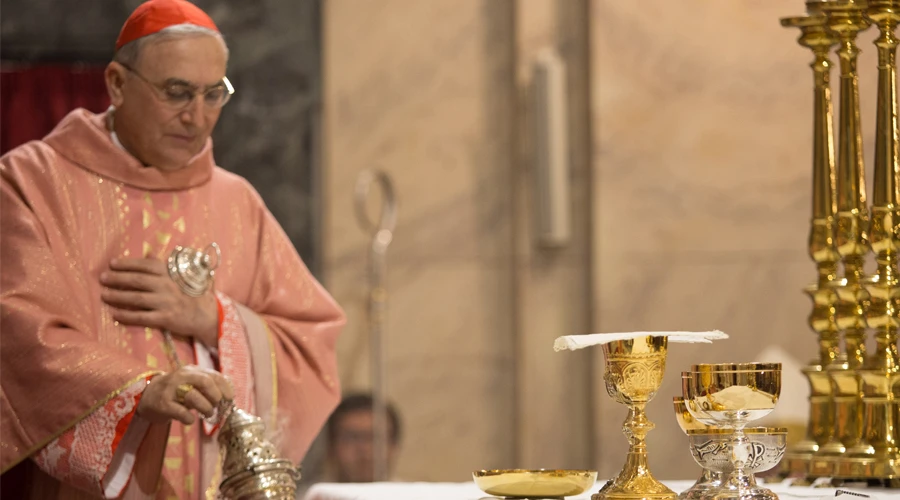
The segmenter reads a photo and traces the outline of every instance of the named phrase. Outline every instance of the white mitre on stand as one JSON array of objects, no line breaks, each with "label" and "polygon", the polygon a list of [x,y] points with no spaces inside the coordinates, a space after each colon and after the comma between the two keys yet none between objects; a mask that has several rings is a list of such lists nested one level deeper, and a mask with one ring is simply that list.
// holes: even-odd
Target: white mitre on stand
[{"label": "white mitre on stand", "polygon": [[700,332],[678,331],[632,332],[573,335],[558,337],[554,343],[554,351],[571,350],[576,350],[591,346],[605,344],[610,342],[650,336],[661,336],[668,337],[668,342],[687,343],[710,343],[714,340],[727,339],[729,335],[717,330]]}]

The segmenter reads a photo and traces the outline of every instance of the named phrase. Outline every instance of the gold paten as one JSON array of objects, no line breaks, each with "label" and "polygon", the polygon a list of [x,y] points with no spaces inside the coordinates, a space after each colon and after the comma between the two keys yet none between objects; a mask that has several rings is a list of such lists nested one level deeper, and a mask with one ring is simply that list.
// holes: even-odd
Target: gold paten
[{"label": "gold paten", "polygon": [[477,486],[487,494],[507,498],[536,499],[559,499],[569,496],[578,495],[588,490],[596,481],[597,471],[583,470],[551,470],[499,469],[477,471],[473,473],[473,478]]}]

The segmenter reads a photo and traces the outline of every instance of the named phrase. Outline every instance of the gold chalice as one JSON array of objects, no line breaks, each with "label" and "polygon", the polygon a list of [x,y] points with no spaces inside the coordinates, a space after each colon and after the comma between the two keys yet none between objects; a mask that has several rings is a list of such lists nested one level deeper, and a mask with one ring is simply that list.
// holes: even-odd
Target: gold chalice
[{"label": "gold chalice", "polygon": [[688,411],[699,421],[708,425],[733,430],[727,442],[732,467],[715,496],[716,500],[777,500],[777,496],[768,489],[755,485],[750,471],[753,465],[754,447],[744,430],[750,422],[763,417],[773,410],[780,394],[781,384],[781,363],[740,363],[736,364],[704,364],[694,365],[688,374],[690,378],[683,383],[683,394]]},{"label": "gold chalice", "polygon": [[623,426],[623,431],[630,444],[625,464],[618,476],[610,481],[597,493],[591,496],[592,500],[621,499],[674,500],[677,494],[654,478],[649,471],[645,438],[647,433],[656,426],[646,417],[645,406],[656,394],[664,374],[668,340],[667,336],[641,336],[631,339],[613,341],[602,345],[606,361],[604,379],[608,394],[616,401],[627,406],[629,411]]},{"label": "gold chalice", "polygon": [[[709,469],[702,464],[698,462],[702,469],[702,473],[699,479],[689,488],[678,495],[678,500],[699,500],[707,497],[709,493],[719,489],[723,480],[724,476],[722,472]],[[698,421],[688,410],[683,397],[674,397],[673,400],[676,417],[679,426],[686,435],[692,432],[705,432],[711,428],[709,426]],[[689,375],[683,374],[683,377],[687,376],[689,381]]]}]

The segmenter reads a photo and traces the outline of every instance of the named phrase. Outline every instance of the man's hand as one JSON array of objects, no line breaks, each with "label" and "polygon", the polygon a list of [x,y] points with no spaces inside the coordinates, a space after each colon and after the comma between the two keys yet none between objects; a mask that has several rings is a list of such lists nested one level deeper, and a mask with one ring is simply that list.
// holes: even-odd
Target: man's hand
[{"label": "man's hand", "polygon": [[[196,419],[191,410],[195,410],[207,417],[212,416],[216,407],[222,399],[234,399],[233,389],[225,377],[217,372],[200,368],[193,365],[187,365],[172,372],[154,377],[143,391],[136,413],[153,423],[165,423],[174,418],[186,425],[192,424]],[[193,388],[185,394],[183,402],[178,402],[177,389],[181,384],[189,384]]]},{"label": "man's hand", "polygon": [[212,287],[201,297],[192,297],[184,293],[169,276],[165,263],[155,259],[112,259],[109,270],[101,274],[100,282],[107,287],[101,293],[102,300],[112,307],[113,318],[123,324],[156,328],[196,339],[209,347],[216,347],[218,332],[218,309]]}]

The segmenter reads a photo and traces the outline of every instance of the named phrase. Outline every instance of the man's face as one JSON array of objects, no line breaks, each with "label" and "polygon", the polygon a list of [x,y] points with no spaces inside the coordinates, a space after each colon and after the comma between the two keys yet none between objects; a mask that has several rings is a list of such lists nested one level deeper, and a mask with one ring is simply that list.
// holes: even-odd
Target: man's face
[{"label": "man's face", "polygon": [[[120,140],[129,151],[144,163],[168,171],[183,168],[191,158],[202,150],[219,117],[221,108],[205,105],[202,92],[221,84],[226,71],[227,57],[222,41],[216,37],[200,35],[155,41],[143,47],[135,67],[131,71],[116,63],[111,63],[107,73],[107,84],[119,87],[111,92],[112,103],[115,107],[115,130]],[[167,91],[162,89],[192,89],[196,97],[183,107],[166,100]]]},{"label": "man's face", "polygon": [[[343,415],[337,422],[333,442],[330,444],[338,481],[343,482],[372,482],[374,478],[373,462],[374,458],[373,444],[374,428],[373,412],[367,410],[357,410]],[[389,438],[388,443],[388,471],[393,463],[397,448],[396,444],[391,443]]]}]

